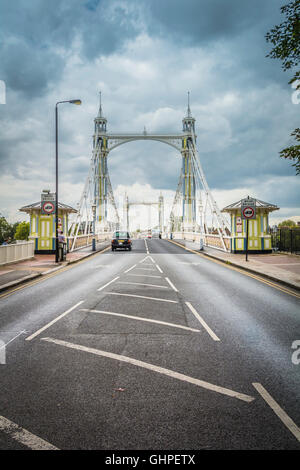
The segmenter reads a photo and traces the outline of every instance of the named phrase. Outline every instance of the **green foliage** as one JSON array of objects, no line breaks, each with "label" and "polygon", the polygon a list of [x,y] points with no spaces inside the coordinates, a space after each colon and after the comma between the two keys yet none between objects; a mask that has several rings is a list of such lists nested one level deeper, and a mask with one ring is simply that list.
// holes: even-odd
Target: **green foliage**
[{"label": "green foliage", "polygon": [[[300,57],[300,0],[294,0],[281,7],[281,12],[285,17],[285,21],[271,29],[266,35],[266,40],[275,46],[267,56],[267,57],[279,59],[282,61],[282,67],[284,71],[288,70],[293,68],[294,75],[289,82],[290,84],[299,79],[296,89],[300,90],[300,71],[295,69],[299,65]],[[295,145],[283,149],[280,153],[281,158],[289,159],[294,161],[293,165],[296,169],[296,174],[300,174],[300,145]],[[290,134],[293,136],[300,142],[300,129],[296,129]]]},{"label": "green foliage", "polygon": [[28,240],[29,233],[30,229],[30,225],[29,222],[22,222],[18,224],[16,228],[15,237],[18,240]]},{"label": "green foliage", "polygon": [[281,227],[295,227],[296,225],[297,224],[293,221],[289,219],[284,221],[280,223],[279,223],[278,227],[280,228]]},{"label": "green foliage", "polygon": [[[298,145],[291,146],[286,148],[279,152],[281,157],[287,159],[292,160],[295,162],[291,165],[294,166],[296,170],[296,174],[300,174],[300,144],[296,144]],[[298,128],[290,134],[292,135],[290,136],[294,136],[297,141],[300,142],[300,129]]]},{"label": "green foliage", "polygon": [[11,225],[6,221],[5,217],[0,217],[0,244],[2,244],[2,243],[10,238],[11,230]]}]

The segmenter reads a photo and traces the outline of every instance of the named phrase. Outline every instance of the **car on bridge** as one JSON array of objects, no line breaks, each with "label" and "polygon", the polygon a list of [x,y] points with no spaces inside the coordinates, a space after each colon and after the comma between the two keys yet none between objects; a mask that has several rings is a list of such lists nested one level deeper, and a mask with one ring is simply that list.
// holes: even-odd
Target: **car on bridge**
[{"label": "car on bridge", "polygon": [[111,250],[113,251],[117,249],[122,249],[131,251],[132,247],[132,241],[131,241],[129,232],[125,231],[118,231],[114,232],[113,238],[111,242]]}]

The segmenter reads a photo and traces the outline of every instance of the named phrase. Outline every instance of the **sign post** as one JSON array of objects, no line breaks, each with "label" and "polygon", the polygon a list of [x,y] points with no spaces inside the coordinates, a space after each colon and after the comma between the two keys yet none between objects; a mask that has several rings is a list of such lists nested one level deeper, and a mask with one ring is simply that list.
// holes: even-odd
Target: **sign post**
[{"label": "sign post", "polygon": [[248,196],[247,198],[241,200],[241,218],[246,221],[246,261],[248,261],[248,247],[249,227],[249,219],[256,219],[256,200]]}]

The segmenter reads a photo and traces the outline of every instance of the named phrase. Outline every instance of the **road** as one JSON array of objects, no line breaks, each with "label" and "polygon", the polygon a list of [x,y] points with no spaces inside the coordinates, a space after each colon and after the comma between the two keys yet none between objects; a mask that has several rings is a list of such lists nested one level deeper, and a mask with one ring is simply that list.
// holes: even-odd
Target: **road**
[{"label": "road", "polygon": [[134,240],[132,252],[105,251],[6,294],[0,297],[0,338],[4,347],[0,351],[0,378],[0,449],[145,449],[185,450],[212,449],[300,449],[300,409],[299,405],[300,365],[293,359],[292,343],[300,338],[299,296],[225,265],[188,251],[166,240]]}]

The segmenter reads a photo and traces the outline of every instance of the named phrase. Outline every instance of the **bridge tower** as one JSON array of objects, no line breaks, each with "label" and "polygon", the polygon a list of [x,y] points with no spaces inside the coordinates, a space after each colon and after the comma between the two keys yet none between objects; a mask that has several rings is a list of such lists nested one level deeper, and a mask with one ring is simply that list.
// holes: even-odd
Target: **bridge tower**
[{"label": "bridge tower", "polygon": [[94,203],[96,206],[96,231],[107,229],[107,216],[108,194],[108,188],[109,184],[108,179],[107,158],[108,154],[106,132],[107,134],[107,120],[103,115],[101,99],[101,91],[100,94],[100,102],[98,114],[94,121],[93,151],[94,167]]},{"label": "bridge tower", "polygon": [[187,115],[182,119],[183,127],[183,131],[184,135],[182,139],[182,148],[181,152],[182,156],[182,179],[183,177],[182,186],[182,221],[183,225],[182,227],[184,231],[192,231],[195,229],[196,219],[196,206],[195,195],[196,193],[195,176],[192,159],[192,133],[196,141],[195,128],[195,118],[192,116],[190,108],[189,91],[188,94],[188,100]]}]

